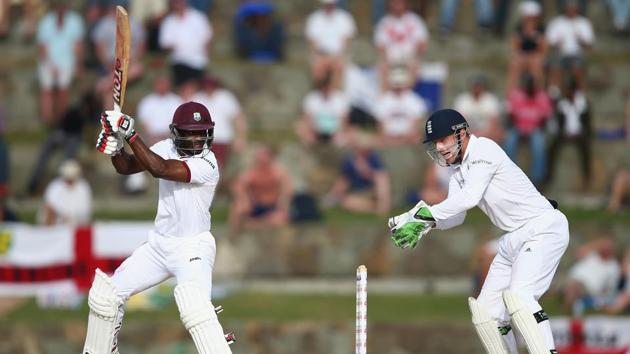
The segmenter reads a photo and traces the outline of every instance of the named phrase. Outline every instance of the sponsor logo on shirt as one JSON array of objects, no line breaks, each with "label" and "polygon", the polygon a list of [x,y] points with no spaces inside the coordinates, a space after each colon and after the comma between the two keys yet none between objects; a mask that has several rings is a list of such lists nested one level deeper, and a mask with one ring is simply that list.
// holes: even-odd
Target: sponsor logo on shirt
[{"label": "sponsor logo on shirt", "polygon": [[490,165],[493,164],[489,161],[483,159],[479,159],[470,162],[471,165],[482,164]]},{"label": "sponsor logo on shirt", "polygon": [[200,157],[205,161],[208,162],[213,169],[217,169],[216,168],[215,164],[211,161],[204,157]]},{"label": "sponsor logo on shirt", "polygon": [[192,257],[194,258],[190,258],[189,261],[190,262],[196,261],[199,260],[200,262],[201,258],[199,257]]}]

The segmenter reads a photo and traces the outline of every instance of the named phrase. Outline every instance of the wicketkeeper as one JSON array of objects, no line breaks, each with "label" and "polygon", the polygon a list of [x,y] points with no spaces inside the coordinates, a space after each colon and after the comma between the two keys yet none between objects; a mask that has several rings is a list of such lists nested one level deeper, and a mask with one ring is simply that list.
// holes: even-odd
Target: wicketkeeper
[{"label": "wicketkeeper", "polygon": [[426,122],[424,143],[429,145],[428,154],[438,165],[451,167],[454,171],[449,184],[448,197],[443,202],[430,206],[421,201],[409,211],[389,219],[391,238],[397,247],[414,248],[422,237],[434,228],[446,229],[459,225],[464,221],[467,210],[477,206],[488,216],[494,225],[506,232],[499,240],[499,250],[491,265],[478,299],[469,298],[469,304],[475,329],[486,351],[491,354],[518,353],[512,325],[521,334],[530,353],[541,354],[556,353],[548,317],[537,301],[547,291],[560,261],[569,243],[569,231],[567,219],[557,208],[557,204],[541,195],[520,168],[513,163],[499,145],[489,139],[469,134],[467,120],[458,112],[450,108],[434,112]]}]

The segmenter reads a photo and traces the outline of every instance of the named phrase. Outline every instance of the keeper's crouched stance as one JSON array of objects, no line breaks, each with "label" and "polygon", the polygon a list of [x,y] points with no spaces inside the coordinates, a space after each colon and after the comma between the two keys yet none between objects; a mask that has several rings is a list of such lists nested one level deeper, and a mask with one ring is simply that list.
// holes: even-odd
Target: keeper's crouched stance
[{"label": "keeper's crouched stance", "polygon": [[512,325],[523,337],[530,354],[556,353],[548,317],[537,301],[548,290],[557,267],[569,243],[569,231],[567,219],[557,208],[557,204],[541,195],[519,167],[515,165],[494,141],[469,134],[467,120],[458,112],[449,108],[433,113],[427,121],[425,129],[426,143],[431,144],[428,153],[438,164],[452,168],[448,197],[443,202],[430,206],[422,201],[409,211],[389,219],[391,238],[397,247],[412,248],[433,228],[446,229],[459,225],[464,221],[467,210],[477,206],[490,218],[494,225],[507,232],[499,239],[499,250],[491,265],[478,299],[469,298],[469,305],[475,329],[487,353],[493,354],[518,353]]},{"label": "keeper's crouched stance", "polygon": [[[125,175],[147,171],[159,180],[159,200],[154,228],[149,232],[148,241],[137,249],[124,261],[111,278],[97,269],[88,300],[90,309],[86,339],[83,354],[118,354],[117,337],[121,327],[124,312],[123,305],[130,296],[162,282],[171,277],[176,277],[175,298],[183,324],[190,333],[199,354],[226,354],[231,352],[211,301],[212,273],[216,251],[215,239],[210,232],[211,224],[209,211],[219,178],[218,164],[210,148],[212,143],[214,124],[206,107],[198,103],[190,102],[180,105],[174,113],[170,138],[157,143],[150,148],[145,145],[133,128],[134,119],[116,111],[107,111],[102,116],[103,129],[97,143],[97,149],[110,157],[117,172]],[[128,154],[123,148],[123,139],[127,141],[134,154]]]}]

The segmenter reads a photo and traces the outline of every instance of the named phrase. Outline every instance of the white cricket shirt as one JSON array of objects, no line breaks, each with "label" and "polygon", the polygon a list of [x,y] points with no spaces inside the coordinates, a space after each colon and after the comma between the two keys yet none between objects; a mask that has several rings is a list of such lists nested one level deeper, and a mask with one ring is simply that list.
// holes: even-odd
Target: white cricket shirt
[{"label": "white cricket shirt", "polygon": [[471,135],[469,143],[461,164],[453,168],[454,172],[450,179],[448,197],[442,202],[430,207],[430,211],[437,222],[437,228],[446,229],[462,222],[468,209],[478,206],[490,219],[495,226],[507,232],[514,231],[533,218],[553,209],[548,200],[542,196],[522,170],[509,158],[500,146],[490,139]]},{"label": "white cricket shirt", "polygon": [[375,105],[376,119],[383,124],[383,130],[386,135],[391,136],[396,136],[408,134],[413,127],[416,121],[424,118],[428,110],[424,100],[420,97],[410,90],[405,90],[399,94],[389,91],[383,94],[378,100]]},{"label": "white cricket shirt", "polygon": [[336,9],[329,13],[323,10],[318,10],[307,17],[305,35],[307,39],[314,42],[316,49],[328,55],[337,55],[342,54],[346,41],[354,36],[356,32],[356,26],[352,15],[346,11],[341,9]]},{"label": "white cricket shirt", "polygon": [[167,159],[184,161],[189,170],[190,182],[186,183],[159,179],[159,198],[157,212],[155,220],[155,232],[163,236],[176,237],[194,236],[211,230],[211,216],[209,211],[219,179],[218,165],[214,154],[210,151],[191,157],[180,157],[171,139],[165,139],[153,145],[150,149],[163,158]]}]

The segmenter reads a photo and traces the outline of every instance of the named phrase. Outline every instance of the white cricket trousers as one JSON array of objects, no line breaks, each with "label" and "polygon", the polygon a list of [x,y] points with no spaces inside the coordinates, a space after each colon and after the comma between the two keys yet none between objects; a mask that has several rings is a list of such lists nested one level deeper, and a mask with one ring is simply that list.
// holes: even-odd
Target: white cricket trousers
[{"label": "white cricket trousers", "polygon": [[510,318],[502,298],[502,291],[509,289],[519,295],[529,306],[532,314],[541,310],[538,299],[548,290],[561,258],[567,248],[569,241],[569,233],[568,222],[564,214],[557,210],[550,210],[528,222],[518,229],[502,236],[499,240],[499,248],[498,253],[493,260],[479,296],[477,300],[485,307],[500,326],[510,325]]},{"label": "white cricket trousers", "polygon": [[133,252],[116,270],[112,278],[113,283],[118,291],[118,297],[125,302],[130,296],[160,283],[169,278],[174,276],[178,284],[185,282],[191,282],[200,287],[209,300],[211,295],[212,273],[216,251],[215,239],[210,232],[204,232],[195,236],[187,237],[165,237],[150,230],[148,241]]}]

